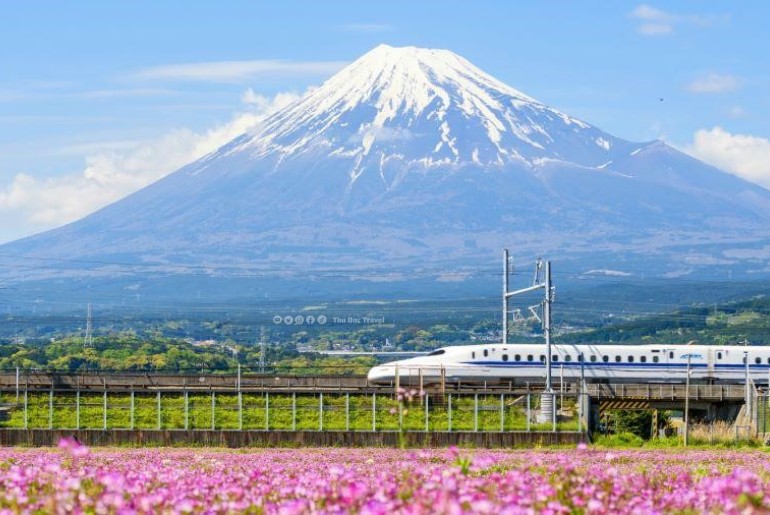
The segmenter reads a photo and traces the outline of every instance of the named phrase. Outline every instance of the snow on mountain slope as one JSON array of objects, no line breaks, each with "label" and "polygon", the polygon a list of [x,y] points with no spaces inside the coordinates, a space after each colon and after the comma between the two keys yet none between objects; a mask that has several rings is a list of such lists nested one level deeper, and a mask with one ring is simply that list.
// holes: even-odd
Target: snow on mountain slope
[{"label": "snow on mountain slope", "polygon": [[488,75],[451,51],[410,47],[398,48],[381,45],[354,62],[293,105],[269,118],[254,134],[230,151],[249,151],[253,159],[278,153],[284,160],[308,154],[330,158],[343,157],[354,158],[355,162],[349,176],[353,182],[368,169],[380,171],[389,160],[432,167],[449,167],[465,164],[499,166],[509,163],[532,166],[543,160],[561,160],[593,167],[607,161],[619,140],[589,125],[545,105]]}]

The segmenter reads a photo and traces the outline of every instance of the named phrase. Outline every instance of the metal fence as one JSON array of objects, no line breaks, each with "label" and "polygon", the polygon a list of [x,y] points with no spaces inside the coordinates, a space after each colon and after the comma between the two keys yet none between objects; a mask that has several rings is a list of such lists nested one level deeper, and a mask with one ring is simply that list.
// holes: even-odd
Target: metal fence
[{"label": "metal fence", "polygon": [[278,393],[266,391],[120,391],[31,390],[22,387],[18,392],[7,389],[0,393],[0,427],[26,429],[139,429],[192,430],[417,431],[465,431],[482,432],[527,431],[582,431],[587,429],[587,394],[576,392],[559,392],[549,395],[538,393],[424,393],[406,390],[391,393],[309,392]]}]

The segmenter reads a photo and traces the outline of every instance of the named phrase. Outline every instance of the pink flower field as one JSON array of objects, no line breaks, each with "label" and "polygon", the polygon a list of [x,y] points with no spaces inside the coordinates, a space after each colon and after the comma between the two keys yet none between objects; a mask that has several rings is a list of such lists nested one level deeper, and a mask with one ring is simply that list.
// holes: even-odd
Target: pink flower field
[{"label": "pink flower field", "polygon": [[515,451],[461,450],[330,449],[225,451],[188,449],[92,450],[65,440],[58,449],[0,449],[0,512],[5,513],[331,513],[455,513],[770,513],[770,455],[756,451],[613,451],[584,449]]}]

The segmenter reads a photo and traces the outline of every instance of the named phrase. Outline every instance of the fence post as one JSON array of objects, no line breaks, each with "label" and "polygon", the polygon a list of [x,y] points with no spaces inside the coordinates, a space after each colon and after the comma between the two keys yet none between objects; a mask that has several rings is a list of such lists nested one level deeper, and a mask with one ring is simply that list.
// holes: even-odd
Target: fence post
[{"label": "fence post", "polygon": [[376,393],[372,393],[372,431],[376,433]]},{"label": "fence post", "polygon": [[323,431],[323,421],[324,423],[323,416],[323,393],[322,391],[319,395],[319,431]]},{"label": "fence post", "polygon": [[238,428],[239,430],[243,430],[243,404],[242,393],[239,388],[238,394],[237,392],[238,400]]},{"label": "fence post", "polygon": [[28,388],[25,384],[24,395],[24,430],[28,429]]},{"label": "fence post", "polygon": [[346,392],[345,403],[346,401],[345,408],[345,427],[346,431],[350,431],[350,394]]},{"label": "fence post", "polygon": [[554,404],[554,408],[552,419],[552,432],[556,432],[557,430],[557,423],[559,408],[560,407],[563,409],[563,404],[560,406],[556,403],[556,399],[555,395],[551,395],[552,403]]},{"label": "fence post", "polygon": [[[425,432],[429,432],[429,403],[428,394],[424,394],[424,424]],[[420,390],[423,391],[425,390]]]},{"label": "fence post", "polygon": [[296,396],[296,392],[292,392],[292,430],[296,432],[297,426],[297,415]]},{"label": "fence post", "polygon": [[211,392],[211,431],[215,430],[216,425],[215,424],[215,407],[216,399],[215,392],[213,389]]},{"label": "fence post", "polygon": [[531,431],[531,393],[528,392],[526,398],[526,431],[529,432]]},{"label": "fence post", "polygon": [[107,391],[106,388],[103,392],[103,430],[105,430],[106,432],[107,426]]},{"label": "fence post", "polygon": [[184,392],[184,428],[185,430],[189,430],[189,397],[188,392],[186,389]]},{"label": "fence post", "polygon": [[79,387],[76,393],[76,429],[80,430],[80,392]]},{"label": "fence post", "polygon": [[269,413],[270,415],[269,408],[269,392],[265,391],[265,430],[269,432]]},{"label": "fence post", "polygon": [[130,428],[132,431],[135,427],[135,393],[133,389],[133,387],[130,393]]},{"label": "fence post", "polygon": [[48,423],[49,429],[53,429],[53,397],[54,393],[53,388],[53,384],[49,392],[49,404]]},{"label": "fence post", "polygon": [[447,407],[448,419],[448,431],[452,432],[452,394],[448,394],[448,403]]},{"label": "fence post", "polygon": [[504,433],[505,427],[505,413],[504,394],[500,394],[500,431]]}]

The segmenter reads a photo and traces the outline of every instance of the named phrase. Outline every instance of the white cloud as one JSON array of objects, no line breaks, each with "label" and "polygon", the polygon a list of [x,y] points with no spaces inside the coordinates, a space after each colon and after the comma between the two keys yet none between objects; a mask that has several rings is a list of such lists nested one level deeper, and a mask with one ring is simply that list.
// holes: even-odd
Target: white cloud
[{"label": "white cloud", "polygon": [[724,15],[712,15],[708,16],[698,15],[687,15],[671,13],[645,4],[636,7],[630,14],[631,18],[640,21],[637,30],[640,34],[647,36],[655,36],[668,35],[674,33],[677,27],[683,25],[694,26],[700,28],[704,28],[709,27],[721,22],[727,22],[730,16]]},{"label": "white cloud", "polygon": [[673,15],[647,5],[639,5],[631,12],[631,17],[641,21],[641,24],[637,27],[638,32],[644,35],[665,35],[674,32],[674,25],[677,18]]},{"label": "white cloud", "polygon": [[204,81],[226,83],[237,83],[259,77],[274,75],[329,75],[339,70],[349,63],[342,61],[293,61],[271,60],[246,60],[244,61],[221,61],[164,65],[147,68],[137,72],[133,77],[141,79],[193,81]]},{"label": "white cloud", "polygon": [[283,92],[276,94],[273,98],[256,93],[252,88],[248,88],[241,97],[242,102],[252,107],[258,112],[271,112],[285,107],[299,99],[302,96],[293,92]]},{"label": "white cloud", "polygon": [[132,145],[127,142],[98,142],[80,145],[83,151],[102,149],[85,158],[85,169],[77,173],[57,177],[40,179],[26,173],[17,174],[10,184],[0,190],[0,211],[7,211],[6,215],[43,228],[48,228],[74,221],[151,183],[218,148],[251,128],[271,112],[298,98],[296,94],[280,93],[270,99],[248,90],[244,95],[250,110],[235,115],[230,121],[203,132],[180,129],[169,132],[159,139]]},{"label": "white cloud", "polygon": [[694,93],[722,93],[736,90],[740,84],[739,80],[735,77],[730,75],[724,75],[713,73],[707,76],[699,78],[687,85],[687,90]]},{"label": "white cloud", "polygon": [[684,149],[695,157],[752,182],[770,189],[770,140],[761,137],[739,134],[732,134],[720,127],[715,127],[709,130],[700,130],[695,133],[693,143]]}]

